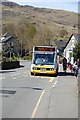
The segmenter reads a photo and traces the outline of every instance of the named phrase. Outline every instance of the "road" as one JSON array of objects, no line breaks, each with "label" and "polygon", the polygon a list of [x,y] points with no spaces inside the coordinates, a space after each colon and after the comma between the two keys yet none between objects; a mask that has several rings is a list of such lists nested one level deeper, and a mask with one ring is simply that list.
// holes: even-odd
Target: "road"
[{"label": "road", "polygon": [[78,96],[77,83],[78,85],[77,78],[74,76],[68,70],[67,75],[64,74],[62,69],[62,65],[60,65],[59,74],[57,77],[45,76],[31,76],[30,73],[30,68],[31,62],[29,61],[21,61],[21,64],[23,67],[15,69],[8,70],[4,70],[1,72],[0,73],[0,80],[2,83],[2,91],[0,85],[0,98],[2,98],[2,117],[5,118],[78,118]]}]

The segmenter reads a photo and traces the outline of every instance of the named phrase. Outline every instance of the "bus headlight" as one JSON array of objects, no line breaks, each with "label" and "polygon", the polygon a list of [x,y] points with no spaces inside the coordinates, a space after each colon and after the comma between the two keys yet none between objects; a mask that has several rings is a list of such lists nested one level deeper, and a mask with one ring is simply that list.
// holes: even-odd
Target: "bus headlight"
[{"label": "bus headlight", "polygon": [[37,70],[37,68],[35,67],[33,67],[33,70]]}]

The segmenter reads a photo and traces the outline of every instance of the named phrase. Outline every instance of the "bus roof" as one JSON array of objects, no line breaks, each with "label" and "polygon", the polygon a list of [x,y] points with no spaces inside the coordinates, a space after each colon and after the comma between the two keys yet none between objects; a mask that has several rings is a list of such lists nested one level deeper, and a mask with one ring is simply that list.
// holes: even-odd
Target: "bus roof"
[{"label": "bus roof", "polygon": [[33,46],[36,47],[43,47],[54,48],[58,48],[55,46]]}]

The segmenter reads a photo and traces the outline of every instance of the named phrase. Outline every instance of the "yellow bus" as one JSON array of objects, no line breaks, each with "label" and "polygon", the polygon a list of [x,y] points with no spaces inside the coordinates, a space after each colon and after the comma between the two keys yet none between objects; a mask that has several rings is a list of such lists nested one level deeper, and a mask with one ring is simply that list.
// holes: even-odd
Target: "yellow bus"
[{"label": "yellow bus", "polygon": [[57,48],[56,47],[48,46],[34,46],[33,49],[32,61],[31,68],[31,75],[38,74],[38,73],[41,74],[48,74],[52,75],[57,76],[58,72],[58,61],[57,57],[58,59],[57,54]]}]

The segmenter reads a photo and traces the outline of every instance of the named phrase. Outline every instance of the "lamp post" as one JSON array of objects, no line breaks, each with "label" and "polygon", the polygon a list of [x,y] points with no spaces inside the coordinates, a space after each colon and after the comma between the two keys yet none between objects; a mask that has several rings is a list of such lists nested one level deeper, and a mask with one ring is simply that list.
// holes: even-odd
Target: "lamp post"
[{"label": "lamp post", "polygon": [[50,39],[48,40],[49,42],[49,46],[50,44]]},{"label": "lamp post", "polygon": [[21,51],[20,56],[22,56],[22,40],[21,43]]},{"label": "lamp post", "polygon": [[10,52],[10,62],[11,60],[11,50]]},{"label": "lamp post", "polygon": [[14,44],[10,43],[10,50],[9,48],[10,54],[10,62],[12,57],[13,51],[13,45]]}]

